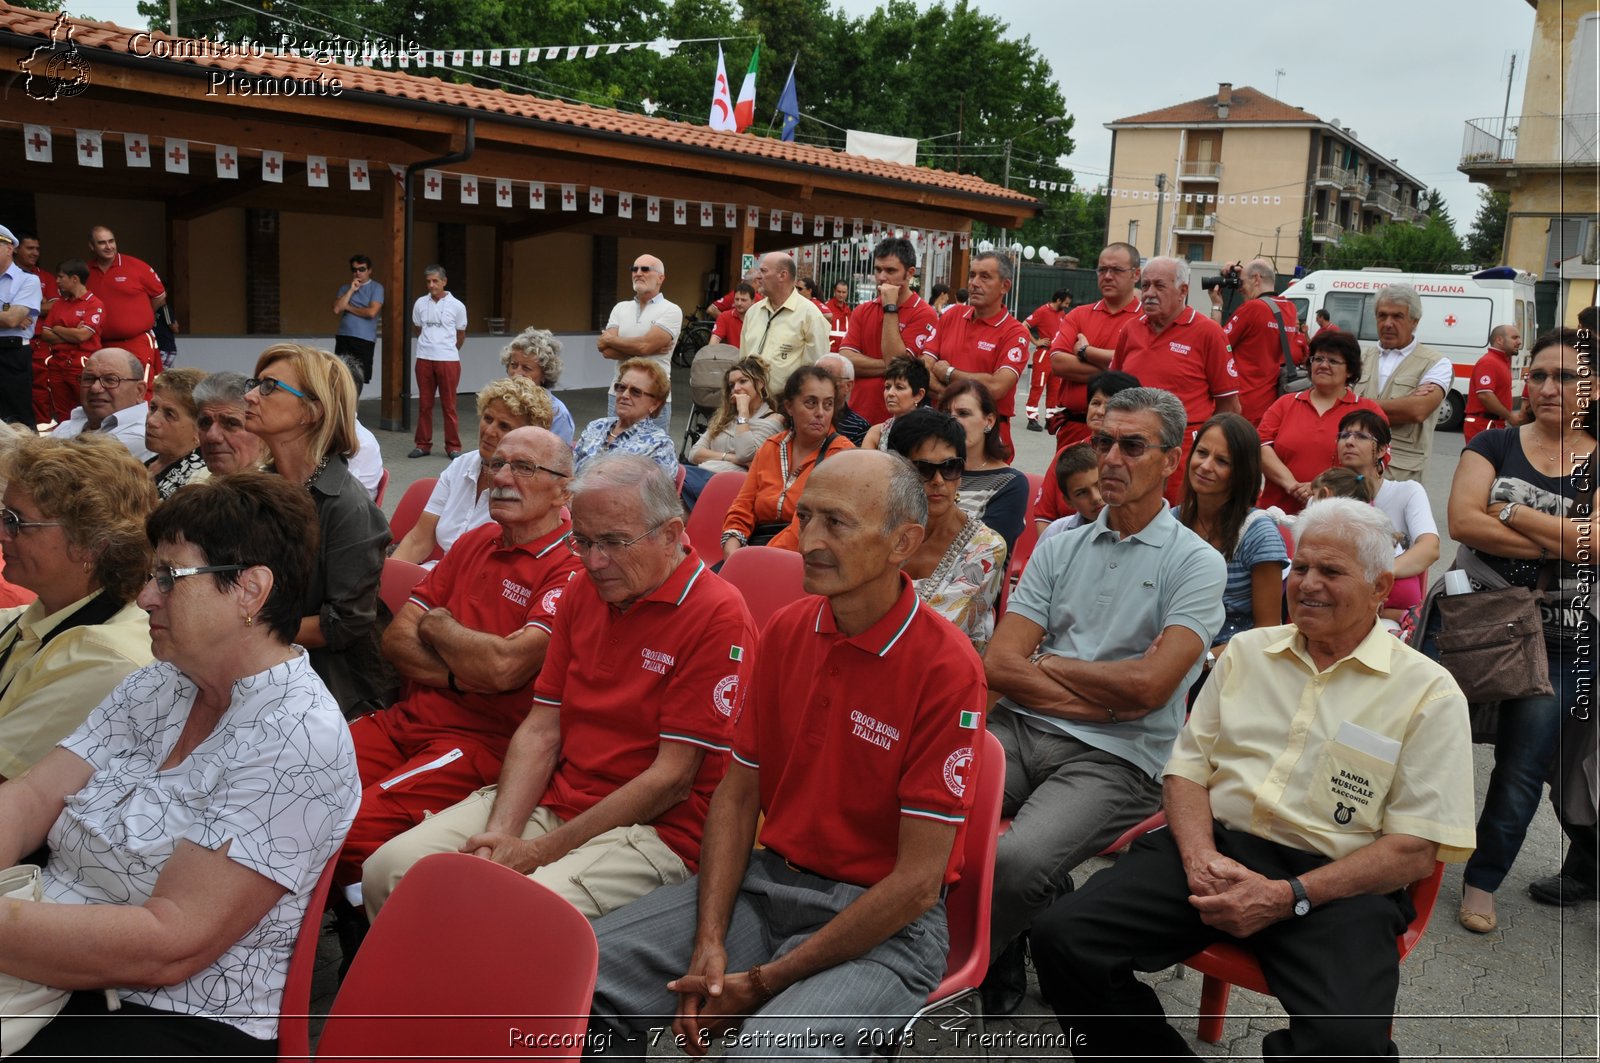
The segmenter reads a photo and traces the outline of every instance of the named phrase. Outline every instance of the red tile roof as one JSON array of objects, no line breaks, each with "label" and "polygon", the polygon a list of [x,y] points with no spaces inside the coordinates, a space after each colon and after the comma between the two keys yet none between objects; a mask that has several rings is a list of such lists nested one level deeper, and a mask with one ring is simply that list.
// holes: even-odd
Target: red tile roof
[{"label": "red tile roof", "polygon": [[[148,61],[152,63],[181,63],[208,69],[230,70],[262,77],[302,79],[336,75],[348,91],[371,93],[386,97],[454,106],[671,144],[722,151],[785,164],[798,164],[854,177],[866,177],[1025,206],[1038,206],[1035,198],[988,182],[978,177],[923,167],[907,166],[825,148],[752,135],[712,130],[705,126],[539,97],[365,66],[325,65],[312,59],[289,56],[203,56]],[[129,43],[140,31],[83,19],[68,20],[75,28],[73,39],[80,48],[135,54]],[[0,5],[0,30],[48,41],[55,21],[55,14]],[[151,41],[175,41],[162,33],[150,33]]]},{"label": "red tile roof", "polygon": [[1224,121],[1228,123],[1293,122],[1320,123],[1321,119],[1315,115],[1282,102],[1252,87],[1245,86],[1233,89],[1227,119],[1219,119],[1216,107],[1218,96],[1214,94],[1164,108],[1118,119],[1108,124],[1112,126],[1158,124],[1181,124],[1186,125]]}]

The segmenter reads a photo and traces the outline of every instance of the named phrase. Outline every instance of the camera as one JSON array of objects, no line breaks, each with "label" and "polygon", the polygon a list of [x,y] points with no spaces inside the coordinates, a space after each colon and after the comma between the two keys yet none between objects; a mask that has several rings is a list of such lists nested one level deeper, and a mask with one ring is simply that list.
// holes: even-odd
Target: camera
[{"label": "camera", "polygon": [[1202,278],[1201,285],[1203,290],[1207,291],[1217,288],[1227,291],[1240,289],[1242,282],[1242,270],[1235,266],[1229,266],[1222,271],[1221,275]]}]

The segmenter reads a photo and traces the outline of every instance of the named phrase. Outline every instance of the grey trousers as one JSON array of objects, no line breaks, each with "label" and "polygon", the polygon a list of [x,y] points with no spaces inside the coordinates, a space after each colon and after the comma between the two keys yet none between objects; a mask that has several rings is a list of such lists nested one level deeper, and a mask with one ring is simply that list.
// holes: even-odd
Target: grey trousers
[{"label": "grey trousers", "polygon": [[[807,978],[783,990],[743,1024],[736,1036],[717,1042],[726,1058],[769,1059],[823,1056],[866,1060],[921,1005],[943,977],[949,944],[943,902],[860,957]],[[595,1019],[620,1034],[671,1024],[678,998],[665,985],[688,971],[697,919],[698,875],[683,883],[660,888],[594,922],[601,962],[593,1005]],[[755,850],[735,903],[725,941],[728,972],[741,972],[791,951],[866,891],[862,888],[794,869],[770,850]]]},{"label": "grey trousers", "polygon": [[1006,779],[1002,814],[1013,818],[1010,829],[997,843],[991,926],[991,955],[996,956],[1054,901],[1061,877],[1160,807],[1161,785],[1130,762],[1064,734],[1048,733],[999,705],[989,715],[988,726],[1006,751]]}]

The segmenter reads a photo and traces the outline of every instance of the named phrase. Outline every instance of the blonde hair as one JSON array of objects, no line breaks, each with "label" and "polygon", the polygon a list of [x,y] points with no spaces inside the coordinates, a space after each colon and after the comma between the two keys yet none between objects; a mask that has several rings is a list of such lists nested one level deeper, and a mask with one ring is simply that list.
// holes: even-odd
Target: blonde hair
[{"label": "blonde hair", "polygon": [[309,452],[317,459],[336,453],[348,458],[360,448],[354,429],[357,392],[353,379],[343,360],[327,351],[295,343],[280,343],[267,347],[258,358],[253,375],[258,378],[271,366],[281,361],[289,362],[301,380],[307,399],[319,407],[321,416],[308,435]]},{"label": "blonde hair", "polygon": [[194,397],[195,387],[208,375],[205,371],[192,367],[181,367],[167,370],[155,377],[152,386],[152,391],[162,391],[174,400],[193,419],[198,417],[198,404]]},{"label": "blonde hair", "polygon": [[477,410],[481,418],[491,402],[500,402],[516,417],[523,421],[524,425],[549,429],[554,420],[554,408],[548,390],[524,378],[507,377],[489,383],[477,395]]},{"label": "blonde hair", "polygon": [[640,371],[649,376],[654,386],[653,397],[658,401],[658,405],[652,415],[659,412],[670,396],[671,384],[667,371],[652,359],[635,357],[624,361],[618,366],[617,375],[618,382],[630,371]]}]

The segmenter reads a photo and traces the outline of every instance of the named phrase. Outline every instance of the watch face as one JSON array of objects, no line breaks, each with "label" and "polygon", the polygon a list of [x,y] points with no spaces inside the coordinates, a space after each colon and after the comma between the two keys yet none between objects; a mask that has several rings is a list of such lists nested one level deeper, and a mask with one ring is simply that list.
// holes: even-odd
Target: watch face
[{"label": "watch face", "polygon": [[1302,899],[1295,902],[1293,911],[1296,916],[1303,916],[1309,913],[1311,906],[1309,900]]}]

